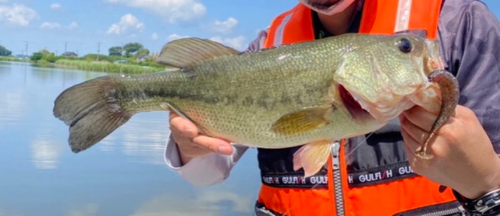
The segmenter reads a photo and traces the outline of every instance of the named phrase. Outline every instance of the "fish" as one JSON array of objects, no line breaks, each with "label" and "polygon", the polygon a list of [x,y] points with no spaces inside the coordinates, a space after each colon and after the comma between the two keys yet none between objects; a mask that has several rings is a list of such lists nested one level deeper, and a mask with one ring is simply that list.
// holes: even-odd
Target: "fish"
[{"label": "fish", "polygon": [[[217,42],[199,38],[185,38],[172,41],[163,46],[156,62],[175,69],[155,73],[132,76],[128,75],[103,76],[77,84],[63,91],[55,100],[53,112],[55,116],[69,126],[69,144],[73,153],[84,151],[100,141],[126,122],[136,113],[156,111],[174,112],[194,123],[202,134],[226,140],[232,143],[251,147],[275,149],[302,146],[294,155],[294,170],[303,169],[306,177],[317,173],[326,162],[336,140],[367,134],[380,128],[409,108],[418,105],[440,114],[433,128],[434,132],[451,116],[457,103],[458,85],[454,76],[444,70],[437,41],[410,34],[382,35],[350,33],[311,41],[283,45],[252,52],[241,52]],[[428,158],[427,143],[415,152],[423,158]]]}]

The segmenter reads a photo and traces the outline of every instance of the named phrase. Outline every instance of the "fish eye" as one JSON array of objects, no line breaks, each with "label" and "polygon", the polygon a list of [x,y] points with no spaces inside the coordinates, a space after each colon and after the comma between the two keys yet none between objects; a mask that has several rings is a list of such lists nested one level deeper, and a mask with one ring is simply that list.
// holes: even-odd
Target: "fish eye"
[{"label": "fish eye", "polygon": [[404,53],[408,53],[411,52],[413,47],[412,44],[409,39],[405,38],[401,38],[399,41],[398,46],[400,51]]}]

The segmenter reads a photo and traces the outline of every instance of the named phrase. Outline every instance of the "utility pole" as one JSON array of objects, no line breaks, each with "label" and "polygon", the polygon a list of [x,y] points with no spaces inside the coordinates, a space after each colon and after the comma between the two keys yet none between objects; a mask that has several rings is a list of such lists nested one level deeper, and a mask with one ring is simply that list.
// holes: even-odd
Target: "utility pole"
[{"label": "utility pole", "polygon": [[28,56],[29,56],[28,51],[28,41],[25,41],[25,55]]},{"label": "utility pole", "polygon": [[98,42],[98,46],[97,53],[98,54],[97,57],[97,61],[99,61],[100,47],[100,42]]},{"label": "utility pole", "polygon": [[65,46],[64,51],[66,54],[67,50],[67,42],[65,42]]}]

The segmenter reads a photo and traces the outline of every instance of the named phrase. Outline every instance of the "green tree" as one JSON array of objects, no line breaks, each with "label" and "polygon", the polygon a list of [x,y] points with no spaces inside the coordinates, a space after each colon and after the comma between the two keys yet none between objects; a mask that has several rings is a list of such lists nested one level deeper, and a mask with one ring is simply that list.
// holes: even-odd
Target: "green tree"
[{"label": "green tree", "polygon": [[139,43],[127,43],[123,48],[123,49],[125,52],[125,56],[128,57],[132,56],[133,55],[138,51],[142,49],[143,49],[143,45]]},{"label": "green tree", "polygon": [[57,58],[54,53],[51,52],[45,49],[41,50],[40,53],[42,53],[42,59],[48,62],[54,63],[57,59]]},{"label": "green tree", "polygon": [[36,62],[42,59],[43,55],[41,52],[35,52],[35,54],[34,52],[30,58],[31,60]]},{"label": "green tree", "polygon": [[44,49],[40,51],[43,55],[44,57],[47,56],[55,55],[55,54],[45,49]]},{"label": "green tree", "polygon": [[44,49],[34,53],[33,54],[30,58],[33,61],[38,62],[39,60],[43,60],[47,62],[54,63],[57,59],[58,61],[58,57],[55,56],[55,54],[45,49]]},{"label": "green tree", "polygon": [[144,54],[145,55],[149,55],[150,51],[147,49],[144,48],[139,50],[136,52],[136,55],[140,55]]},{"label": "green tree", "polygon": [[9,56],[13,53],[11,51],[7,49],[3,46],[0,45],[0,56]]},{"label": "green tree", "polygon": [[109,55],[112,56],[122,56],[123,50],[123,48],[119,46],[116,46],[109,48]]}]

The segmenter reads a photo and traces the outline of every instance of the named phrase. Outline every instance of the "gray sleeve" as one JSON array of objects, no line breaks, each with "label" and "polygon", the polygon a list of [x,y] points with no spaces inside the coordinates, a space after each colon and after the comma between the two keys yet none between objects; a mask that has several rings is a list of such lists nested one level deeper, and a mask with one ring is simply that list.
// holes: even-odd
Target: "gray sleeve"
[{"label": "gray sleeve", "polygon": [[256,52],[263,48],[264,48],[264,44],[267,37],[267,30],[263,30],[259,32],[257,38],[255,39],[251,42],[250,43],[248,47],[245,51],[246,52]]},{"label": "gray sleeve", "polygon": [[455,74],[459,82],[461,93],[459,103],[473,110],[487,133],[494,146],[496,152],[500,154],[500,50],[500,24],[493,14],[489,10],[485,4],[479,1],[467,0],[459,0],[457,1],[446,1],[441,14],[440,29],[440,37],[442,44],[443,56],[446,62],[449,71]]},{"label": "gray sleeve", "polygon": [[229,175],[230,171],[248,148],[241,146],[233,146],[233,153],[231,156],[227,156],[218,154],[211,154],[201,157],[193,159],[186,164],[182,165],[180,158],[177,145],[170,136],[170,137],[165,149],[165,161],[168,167],[193,185],[202,187],[214,185],[223,182]]}]

